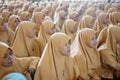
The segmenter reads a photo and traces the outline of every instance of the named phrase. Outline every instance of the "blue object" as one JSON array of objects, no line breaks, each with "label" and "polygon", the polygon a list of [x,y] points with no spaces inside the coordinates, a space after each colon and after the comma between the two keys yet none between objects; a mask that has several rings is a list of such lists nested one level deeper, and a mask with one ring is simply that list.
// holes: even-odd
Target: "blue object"
[{"label": "blue object", "polygon": [[27,80],[25,76],[23,74],[15,72],[16,73],[11,73],[6,75],[1,79],[3,80]]}]

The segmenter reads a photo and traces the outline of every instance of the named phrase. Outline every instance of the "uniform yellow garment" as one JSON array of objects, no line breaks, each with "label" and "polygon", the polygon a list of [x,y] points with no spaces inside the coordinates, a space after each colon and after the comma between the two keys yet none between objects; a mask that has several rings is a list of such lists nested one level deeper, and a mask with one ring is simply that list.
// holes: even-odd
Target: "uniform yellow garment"
[{"label": "uniform yellow garment", "polygon": [[105,10],[106,12],[112,7],[112,3],[107,3],[105,6]]},{"label": "uniform yellow garment", "polygon": [[69,37],[63,33],[56,33],[52,35],[49,40],[48,43],[45,48],[43,52],[43,54],[40,61],[39,62],[36,72],[34,79],[35,80],[50,80],[48,79],[55,80],[77,80],[77,79],[79,75],[79,71],[77,65],[75,64],[70,56],[65,56],[62,54],[62,50],[65,45],[70,39],[70,37]]},{"label": "uniform yellow garment", "polygon": [[115,8],[110,8],[107,12],[108,15],[113,12],[117,12],[119,11]]},{"label": "uniform yellow garment", "polygon": [[118,20],[120,20],[120,13],[118,12],[113,12],[109,14],[109,24],[118,25]]},{"label": "uniform yellow garment", "polygon": [[98,36],[102,29],[108,25],[103,24],[104,21],[107,16],[106,13],[100,13],[97,18],[94,25],[93,29],[96,31],[98,31],[97,36]]},{"label": "uniform yellow garment", "polygon": [[20,18],[22,21],[26,21],[26,18],[29,17],[29,13],[26,11],[27,12],[23,12],[20,14]]},{"label": "uniform yellow garment", "polygon": [[62,32],[70,36],[71,37],[71,41],[72,43],[76,35],[76,33],[72,33],[73,28],[76,26],[77,22],[73,21],[75,20],[69,19],[68,20],[67,19],[63,25],[62,30]]},{"label": "uniform yellow garment", "polygon": [[[11,45],[12,35],[10,29],[6,27],[8,29],[5,31],[1,31],[0,29],[0,40],[1,42],[5,42],[6,44]],[[5,22],[3,18],[4,17],[0,17],[0,24],[3,24]]]},{"label": "uniform yellow garment", "polygon": [[93,29],[85,28],[81,30],[80,30],[77,35],[74,41],[71,46],[71,55],[75,60],[77,63],[79,68],[80,76],[81,80],[100,80],[100,67],[101,69],[100,58],[99,53],[97,49],[98,48],[94,48],[90,47],[90,42],[95,35],[95,31]]},{"label": "uniform yellow garment", "polygon": [[20,18],[19,17],[15,15],[11,15],[8,21],[8,26],[11,30],[13,36],[15,32],[17,26],[14,25],[16,19],[18,19],[20,22]]},{"label": "uniform yellow garment", "polygon": [[114,6],[120,11],[120,3],[118,3]]},{"label": "uniform yellow garment", "polygon": [[39,33],[38,37],[38,41],[41,45],[40,44],[41,50],[41,52],[40,52],[42,55],[42,52],[49,39],[51,35],[51,29],[56,25],[54,23],[48,20],[47,20],[43,22],[42,25],[42,26]]},{"label": "uniform yellow garment", "polygon": [[74,20],[77,15],[77,12],[75,10],[73,13],[72,11],[69,15],[69,19],[73,19]]},{"label": "uniform yellow garment", "polygon": [[36,70],[38,62],[39,62],[39,58],[37,57],[33,57],[27,58],[29,57],[25,58],[26,57],[22,58],[18,58],[14,56],[14,62],[12,66],[8,67],[4,67],[2,64],[2,59],[6,50],[11,47],[9,47],[9,46],[4,43],[0,42],[0,79],[7,74],[13,72],[17,72],[24,73],[29,69],[35,69]]},{"label": "uniform yellow garment", "polygon": [[78,28],[80,31],[82,29],[90,26],[91,20],[92,22],[94,18],[93,17],[89,15],[85,15],[85,17],[84,15],[79,23]]},{"label": "uniform yellow garment", "polygon": [[64,11],[60,11],[57,16],[57,19],[55,20],[56,22],[55,21],[56,26],[56,30],[57,32],[61,31],[62,27],[64,23],[65,13]]},{"label": "uniform yellow garment", "polygon": [[12,48],[15,56],[20,57],[36,56],[40,56],[40,50],[39,52],[40,49],[35,39],[35,37],[30,37],[30,33],[31,33],[35,26],[35,24],[31,22],[27,21],[25,21],[21,22],[18,26],[18,28],[13,39],[13,43]]},{"label": "uniform yellow garment", "polygon": [[41,27],[42,21],[42,17],[43,19],[45,15],[43,14],[45,13],[39,12],[35,12],[32,17],[32,22],[33,22],[37,25],[35,27],[37,35],[36,33],[37,37],[39,32],[39,31]]},{"label": "uniform yellow garment", "polygon": [[106,42],[107,35],[107,31],[108,27],[104,27],[106,28],[103,28],[99,34],[99,36],[97,38],[97,47],[99,51],[102,47],[103,47]]},{"label": "uniform yellow garment", "polygon": [[91,7],[87,9],[85,13],[87,15],[93,16],[94,17],[95,12],[95,8],[93,7]]},{"label": "uniform yellow garment", "polygon": [[34,7],[35,6],[31,6],[28,8],[28,12],[31,19],[33,13]]},{"label": "uniform yellow garment", "polygon": [[8,22],[10,15],[11,15],[9,11],[8,10],[4,10],[2,13],[2,17],[4,18],[5,22]]},{"label": "uniform yellow garment", "polygon": [[102,73],[101,74],[103,75],[100,75],[104,78],[114,79],[113,78],[113,72],[116,70],[120,70],[120,64],[117,60],[119,59],[119,55],[120,53],[117,53],[117,42],[120,41],[120,36],[117,34],[120,34],[120,27],[116,26],[112,26],[114,27],[109,27],[107,31],[107,36],[106,43],[102,49],[100,51],[101,58],[102,64]]}]

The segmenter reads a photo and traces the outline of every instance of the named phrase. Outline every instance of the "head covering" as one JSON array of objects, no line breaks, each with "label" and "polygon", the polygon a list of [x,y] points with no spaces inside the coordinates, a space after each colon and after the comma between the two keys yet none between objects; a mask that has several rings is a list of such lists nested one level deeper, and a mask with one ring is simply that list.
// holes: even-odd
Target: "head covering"
[{"label": "head covering", "polygon": [[56,27],[57,31],[61,31],[63,23],[64,23],[65,13],[64,11],[60,11],[58,14],[56,21],[55,19],[56,23],[55,21],[56,25]]},{"label": "head covering", "polygon": [[73,41],[75,37],[75,33],[73,33],[71,32],[74,27],[75,27],[77,22],[75,22],[75,21],[71,19],[67,19],[63,25],[62,30],[62,32],[68,35],[72,38],[71,41],[72,42]]},{"label": "head covering", "polygon": [[107,3],[105,6],[105,10],[106,12],[112,7],[112,3]]},{"label": "head covering", "polygon": [[102,12],[102,13],[99,14],[95,22],[93,29],[99,32],[98,35],[102,29],[108,25],[103,24],[104,21],[107,16],[107,14]]},{"label": "head covering", "polygon": [[84,15],[79,23],[78,28],[81,29],[85,28],[90,26],[90,22],[93,21],[94,18],[93,17],[89,15],[85,15],[85,17]]},{"label": "head covering", "polygon": [[42,24],[42,26],[39,33],[38,38],[38,40],[41,44],[41,49],[43,52],[43,50],[49,39],[51,35],[51,29],[56,25],[54,23],[48,20],[45,20]]},{"label": "head covering", "polygon": [[71,12],[69,15],[69,19],[73,19],[74,20],[77,15],[77,12],[75,11]]},{"label": "head covering", "polygon": [[113,12],[109,14],[109,23],[114,25],[118,25],[118,20],[120,20],[120,13],[118,12]]},{"label": "head covering", "polygon": [[11,14],[8,10],[4,10],[2,13],[2,17],[4,18],[5,22],[8,22],[9,18]]},{"label": "head covering", "polygon": [[107,32],[107,36],[108,34],[106,41],[106,47],[105,48],[114,52],[115,53],[117,53],[116,48],[117,50],[117,42],[119,42],[120,40],[120,36],[117,34],[120,34],[120,27],[116,26],[112,26],[114,27],[110,27]]},{"label": "head covering", "polygon": [[40,29],[42,23],[42,19],[45,17],[44,13],[40,12],[35,12],[32,17],[31,19],[33,23],[34,22],[36,24],[35,28],[37,33],[37,36]]},{"label": "head covering", "polygon": [[74,58],[78,64],[79,68],[80,76],[83,80],[90,80],[90,76],[91,77],[94,79],[98,79],[98,80],[100,79],[99,74],[100,76],[100,59],[99,54],[97,50],[97,48],[91,48],[90,46],[90,42],[94,36],[95,35],[95,31],[93,29],[85,28],[81,30],[80,30],[77,35],[71,46],[71,56],[74,57]]},{"label": "head covering", "polygon": [[28,8],[28,12],[31,19],[33,13],[34,7],[35,6],[31,6]]},{"label": "head covering", "polygon": [[6,75],[1,79],[4,80],[27,80],[25,76],[23,74],[19,73],[15,72],[17,73],[11,73]]},{"label": "head covering", "polygon": [[22,21],[26,21],[26,17],[27,19],[29,17],[29,13],[27,11],[25,12],[26,11],[22,12],[21,11],[20,18]]},{"label": "head covering", "polygon": [[18,19],[20,22],[20,18],[16,15],[11,15],[8,21],[8,26],[13,32],[14,34],[15,31],[17,26],[14,25],[16,19]]},{"label": "head covering", "polygon": [[75,65],[70,57],[71,56],[64,56],[62,52],[64,47],[66,43],[70,41],[70,37],[63,33],[56,33],[52,35],[49,40],[47,45],[46,46],[44,50],[40,61],[39,62],[38,67],[36,71],[35,78],[33,79],[38,80],[46,80],[50,79],[55,80],[72,80],[72,79],[76,80],[76,77],[78,77],[78,74],[74,67]]},{"label": "head covering", "polygon": [[85,13],[87,15],[93,16],[94,17],[95,12],[95,8],[93,7],[91,7],[87,9]]},{"label": "head covering", "polygon": [[30,34],[31,33],[35,26],[35,24],[31,22],[27,21],[24,21],[22,22],[18,25],[18,28],[14,36],[13,40],[12,44],[13,42],[13,44],[12,48],[15,56],[21,57],[36,56],[37,54],[38,53],[34,53],[37,47],[36,45],[36,47],[34,46],[33,45],[34,41],[35,42],[34,38],[35,40],[35,37],[32,37],[31,39]]},{"label": "head covering", "polygon": [[108,15],[113,12],[117,12],[118,10],[117,9],[113,7],[114,8],[110,8],[107,12]]},{"label": "head covering", "polygon": [[0,67],[2,64],[2,60],[5,53],[5,51],[10,47],[8,45],[2,42],[0,42]]}]

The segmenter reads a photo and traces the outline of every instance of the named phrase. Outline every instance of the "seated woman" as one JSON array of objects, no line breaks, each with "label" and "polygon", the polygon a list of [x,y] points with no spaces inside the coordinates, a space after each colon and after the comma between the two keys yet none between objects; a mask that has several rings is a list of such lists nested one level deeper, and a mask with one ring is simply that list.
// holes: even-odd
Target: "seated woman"
[{"label": "seated woman", "polygon": [[[21,58],[19,58],[15,57],[13,52],[11,48],[6,44],[2,42],[0,42],[0,80],[3,79],[1,78],[7,74],[14,72],[18,72],[23,74],[26,75],[27,78],[32,78],[34,77],[34,74],[38,63],[39,59],[38,57],[29,57],[25,58],[27,57]],[[27,79],[29,80],[31,79]]]},{"label": "seated woman", "polygon": [[27,80],[25,76],[24,75],[20,73],[14,72],[15,73],[11,73],[6,75],[1,79],[4,80]]},{"label": "seated woman", "polygon": [[34,80],[50,80],[48,79],[53,80],[77,80],[79,77],[79,71],[77,66],[74,62],[70,56],[70,39],[71,41],[70,37],[63,33],[56,33],[52,35],[49,40],[47,45],[46,45],[42,54],[41,59],[39,62],[35,75]]},{"label": "seated woman", "polygon": [[77,35],[71,46],[71,55],[76,62],[77,62],[79,69],[80,76],[80,80],[100,80],[100,70],[101,66],[100,61],[100,56],[98,51],[96,47],[96,38],[95,33],[96,33],[93,29],[85,28],[81,30],[80,30]]},{"label": "seated woman", "polygon": [[120,79],[120,73],[119,70],[120,72],[120,35],[119,37],[120,31],[120,27],[116,26],[112,26],[114,27],[109,27],[107,31],[107,35],[106,42],[100,50],[99,50],[101,57],[102,65],[101,63],[102,67],[102,75],[101,75],[103,79],[103,80],[107,80],[105,79],[109,80],[113,80],[113,76],[114,75],[118,77],[116,78],[119,78],[119,79],[115,79],[114,80],[119,80]]}]

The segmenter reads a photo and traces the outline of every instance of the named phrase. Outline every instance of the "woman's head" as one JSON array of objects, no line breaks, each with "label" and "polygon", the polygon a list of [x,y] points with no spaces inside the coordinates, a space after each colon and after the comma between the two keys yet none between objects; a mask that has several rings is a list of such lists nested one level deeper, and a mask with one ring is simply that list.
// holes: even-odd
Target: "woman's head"
[{"label": "woman's head", "polygon": [[7,27],[6,23],[3,18],[4,17],[0,17],[0,31],[4,32],[7,31]]},{"label": "woman's head", "polygon": [[70,50],[71,38],[65,34],[63,33],[57,33],[53,34],[50,38],[48,42],[48,45],[51,45],[52,49],[54,52],[54,54],[60,53],[58,54],[65,56],[71,55],[70,54]]},{"label": "woman's head", "polygon": [[20,22],[20,18],[18,16],[14,15],[10,16],[10,17],[8,21],[8,26],[14,30],[14,32],[16,28]]},{"label": "woman's head", "polygon": [[4,66],[5,67],[9,67],[13,65],[14,59],[13,52],[11,48],[6,44],[2,42],[0,42],[0,65]]}]

